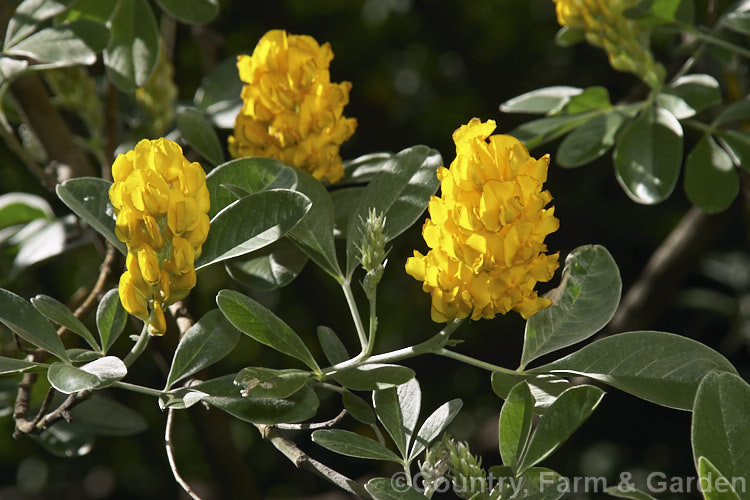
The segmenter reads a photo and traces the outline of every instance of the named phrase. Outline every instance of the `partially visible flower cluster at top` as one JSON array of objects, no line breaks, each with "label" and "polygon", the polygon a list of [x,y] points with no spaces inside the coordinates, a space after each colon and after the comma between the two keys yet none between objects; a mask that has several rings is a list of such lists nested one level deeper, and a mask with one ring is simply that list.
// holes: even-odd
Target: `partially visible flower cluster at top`
[{"label": "partially visible flower cluster at top", "polygon": [[196,284],[195,259],[200,253],[209,231],[209,219],[207,214],[210,204],[204,171],[200,164],[186,160],[178,144],[164,138],[155,140],[141,140],[133,150],[118,156],[112,167],[114,183],[108,192],[116,215],[116,235],[128,247],[127,270],[120,278],[119,293],[124,309],[147,323],[151,334],[162,335],[167,330],[163,307],[185,297]]},{"label": "partially visible flower cluster at top", "polygon": [[623,11],[639,3],[639,0],[555,0],[558,24],[572,28],[584,30],[587,40],[594,45],[604,48],[608,55],[612,67],[618,70],[635,73],[653,88],[659,88],[665,79],[665,68],[655,61],[649,47],[649,31],[643,26],[635,21],[624,16]]},{"label": "partially visible flower cluster at top", "polygon": [[330,82],[329,63],[334,57],[329,43],[320,45],[311,36],[291,35],[282,30],[272,30],[265,34],[254,49],[252,56],[242,55],[237,58],[240,78],[245,84],[242,91],[243,106],[235,121],[234,135],[229,138],[228,146],[232,157],[256,156],[276,158],[310,172],[316,179],[325,179],[332,183],[337,181],[344,175],[339,148],[354,133],[357,123],[355,119],[342,116],[344,106],[348,103],[351,82],[334,83]]},{"label": "partially visible flower cluster at top", "polygon": [[554,208],[544,208],[551,200],[550,192],[541,190],[548,174],[549,154],[537,160],[531,157],[522,143],[508,135],[490,135],[495,129],[494,121],[481,122],[476,117],[453,133],[457,154],[449,169],[439,167],[437,174],[441,183],[442,197],[432,197],[429,203],[429,215],[421,233],[430,249],[426,256],[417,251],[406,262],[406,272],[423,282],[423,288],[432,297],[431,318],[437,322],[446,322],[456,318],[491,318],[514,309],[525,318],[551,304],[548,299],[539,297],[534,289],[536,283],[550,280],[558,266],[558,253],[546,255],[545,237],[559,228],[559,221],[554,216]]}]

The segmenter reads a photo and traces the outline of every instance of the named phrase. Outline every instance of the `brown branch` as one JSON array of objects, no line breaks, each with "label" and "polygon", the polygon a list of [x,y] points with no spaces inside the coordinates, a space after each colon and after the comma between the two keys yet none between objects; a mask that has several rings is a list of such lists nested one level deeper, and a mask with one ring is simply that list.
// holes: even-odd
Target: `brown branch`
[{"label": "brown branch", "polygon": [[49,94],[42,81],[37,74],[29,73],[18,78],[11,86],[11,92],[19,105],[19,112],[38,138],[50,162],[53,162],[57,183],[71,178],[90,175],[94,175],[95,171],[84,152],[76,145],[73,136],[58,110],[51,104]]},{"label": "brown branch", "polygon": [[85,300],[74,310],[74,315],[79,319],[86,315],[101,299],[106,292],[107,282],[113,271],[118,257],[118,253],[116,249],[111,243],[107,243],[107,248],[104,260],[99,269],[99,274],[95,283]]},{"label": "brown branch", "polygon": [[198,496],[188,483],[181,476],[177,468],[174,456],[174,450],[171,437],[173,422],[173,410],[171,407],[168,411],[164,435],[165,447],[171,471],[175,479],[178,483],[189,496],[195,500],[201,500],[200,496]]},{"label": "brown branch", "polygon": [[31,390],[37,377],[36,373],[25,373],[18,385],[18,392],[14,408],[14,412],[13,416],[18,430],[18,421],[26,421],[30,410],[30,402]]},{"label": "brown branch", "polygon": [[603,335],[620,332],[644,329],[649,327],[657,315],[667,303],[685,276],[697,263],[718,235],[728,218],[730,210],[714,215],[710,215],[697,208],[692,206],[652,255],[642,273],[623,298],[615,315]]},{"label": "brown branch", "polygon": [[310,471],[325,479],[347,492],[365,499],[370,499],[372,498],[362,485],[344,475],[317,461],[298,448],[295,443],[284,437],[277,428],[268,425],[256,424],[256,426],[265,440],[268,440],[278,450],[288,458],[296,467]]},{"label": "brown branch", "polygon": [[34,427],[38,425],[44,417],[50,405],[54,395],[55,391],[51,386],[40,408],[37,413],[37,415],[31,423]]}]

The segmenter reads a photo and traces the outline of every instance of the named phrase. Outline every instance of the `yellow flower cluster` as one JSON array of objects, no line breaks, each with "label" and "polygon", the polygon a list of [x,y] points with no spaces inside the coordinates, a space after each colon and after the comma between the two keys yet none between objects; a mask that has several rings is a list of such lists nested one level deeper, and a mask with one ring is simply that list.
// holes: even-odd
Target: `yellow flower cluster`
[{"label": "yellow flower cluster", "polygon": [[446,322],[456,318],[492,318],[496,313],[504,314],[512,309],[527,318],[540,309],[551,305],[549,300],[538,296],[534,289],[537,282],[550,280],[558,266],[558,254],[546,255],[545,237],[559,228],[559,221],[554,216],[554,208],[544,208],[551,200],[550,192],[541,190],[548,174],[549,154],[538,160],[531,158],[525,146],[515,138],[505,135],[490,135],[495,129],[495,121],[482,122],[475,118],[452,134],[458,154],[448,170],[441,166],[436,174],[441,182],[441,197],[432,197],[429,203],[429,215],[421,231],[430,250],[426,256],[417,251],[406,262],[406,272],[423,283],[423,290],[432,295],[431,318],[437,322]]},{"label": "yellow flower cluster", "polygon": [[594,45],[604,48],[608,55],[612,67],[618,70],[635,73],[653,88],[659,88],[664,81],[665,73],[663,66],[655,62],[649,47],[649,34],[646,28],[622,14],[625,10],[637,4],[639,0],[555,0],[557,16],[560,25],[584,30],[588,41]]},{"label": "yellow flower cluster", "polygon": [[119,284],[119,294],[125,310],[148,323],[150,334],[161,335],[167,330],[163,307],[184,298],[197,281],[193,262],[200,252],[209,230],[208,212],[210,204],[209,195],[205,180],[205,173],[200,164],[186,160],[178,144],[164,138],[155,140],[142,140],[130,151],[117,157],[112,167],[113,183],[108,193],[116,216],[116,235],[128,248],[127,271],[122,274]]},{"label": "yellow flower cluster", "polygon": [[229,138],[228,146],[232,157],[260,156],[276,158],[310,172],[316,178],[336,182],[344,175],[339,153],[340,145],[353,134],[357,124],[355,119],[342,117],[342,112],[349,99],[350,82],[334,83],[330,81],[329,64],[334,55],[329,44],[319,45],[313,37],[302,35],[288,35],[284,30],[271,30],[262,37],[251,56],[240,55],[237,62],[240,78],[245,84],[242,91],[243,106],[235,121],[234,135]]}]

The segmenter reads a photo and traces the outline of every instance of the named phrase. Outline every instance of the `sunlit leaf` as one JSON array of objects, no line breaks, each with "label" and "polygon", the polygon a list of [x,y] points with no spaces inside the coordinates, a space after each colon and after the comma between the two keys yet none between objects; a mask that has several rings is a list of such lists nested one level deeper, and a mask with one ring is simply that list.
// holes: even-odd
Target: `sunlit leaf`
[{"label": "sunlit leaf", "polygon": [[615,148],[614,159],[618,181],[626,192],[634,201],[644,204],[654,204],[665,200],[673,191],[679,176],[683,152],[683,135],[682,128],[674,115],[662,108],[655,109],[650,107],[625,128]]},{"label": "sunlit leaf", "polygon": [[48,67],[62,67],[94,64],[97,59],[97,53],[105,47],[109,39],[109,33],[105,26],[99,23],[83,19],[46,28],[35,33],[17,43],[5,53],[16,56],[27,57]]},{"label": "sunlit leaf", "polygon": [[597,245],[587,245],[576,249],[567,256],[560,286],[549,293],[546,297],[552,300],[552,306],[538,311],[527,320],[521,366],[525,367],[529,362],[543,355],[579,342],[593,335],[607,324],[614,314],[619,303],[622,285],[618,268],[613,258],[604,247]]},{"label": "sunlit leaf", "polygon": [[572,97],[582,93],[583,89],[575,87],[565,86],[552,86],[531,91],[506,101],[500,105],[500,111],[507,113],[547,114],[560,110],[563,106],[569,102]]},{"label": "sunlit leaf", "polygon": [[48,380],[53,387],[64,394],[70,394],[85,390],[100,389],[111,385],[124,377],[127,373],[127,369],[121,360],[113,356],[107,356],[78,367],[58,362],[51,364],[48,371]]},{"label": "sunlit leaf", "polygon": [[554,375],[584,375],[622,390],[641,398],[664,406],[686,410],[692,409],[694,398],[700,382],[707,373],[713,370],[737,374],[735,368],[722,355],[701,343],[679,335],[654,331],[638,331],[614,335],[600,339],[561,359],[530,371],[534,373],[550,373]]},{"label": "sunlit leaf", "polygon": [[111,35],[109,43],[104,52],[104,59],[107,75],[116,86],[124,92],[131,92],[145,84],[155,67],[158,60],[159,48],[159,33],[155,17],[150,5],[146,0],[118,0],[117,5],[108,22]]}]

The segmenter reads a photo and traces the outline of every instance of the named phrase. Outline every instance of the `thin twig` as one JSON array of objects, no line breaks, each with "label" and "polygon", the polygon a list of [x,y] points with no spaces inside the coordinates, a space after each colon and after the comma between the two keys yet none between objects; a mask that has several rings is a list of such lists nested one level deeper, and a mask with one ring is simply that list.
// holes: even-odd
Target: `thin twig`
[{"label": "thin twig", "polygon": [[259,424],[255,424],[264,439],[268,440],[278,450],[283,454],[298,468],[304,469],[314,473],[325,479],[347,492],[354,495],[367,499],[372,498],[362,485],[342,474],[321,463],[309,456],[297,447],[295,443],[284,437],[276,427]]},{"label": "thin twig", "polygon": [[98,278],[84,302],[79,305],[73,313],[79,319],[86,315],[101,299],[105,292],[107,281],[112,273],[118,256],[117,250],[111,243],[107,243],[107,248],[104,260],[100,266]]},{"label": "thin twig", "polygon": [[31,423],[34,427],[38,425],[45,415],[50,405],[53,398],[55,391],[51,386],[35,418]]},{"label": "thin twig", "polygon": [[175,479],[177,482],[189,496],[195,500],[201,500],[201,499],[190,486],[181,476],[177,468],[174,456],[174,452],[171,437],[173,422],[173,409],[169,408],[167,416],[164,438],[166,451],[171,470]]},{"label": "thin twig", "polygon": [[72,420],[70,412],[74,407],[93,396],[93,391],[85,390],[72,394],[71,393],[58,408],[44,417],[34,429],[36,433],[43,431],[61,420],[71,422]]},{"label": "thin twig", "polygon": [[275,424],[276,428],[284,430],[313,430],[331,428],[340,422],[347,414],[346,409],[343,409],[337,416],[329,420],[323,422],[313,423],[285,424],[283,423]]}]

